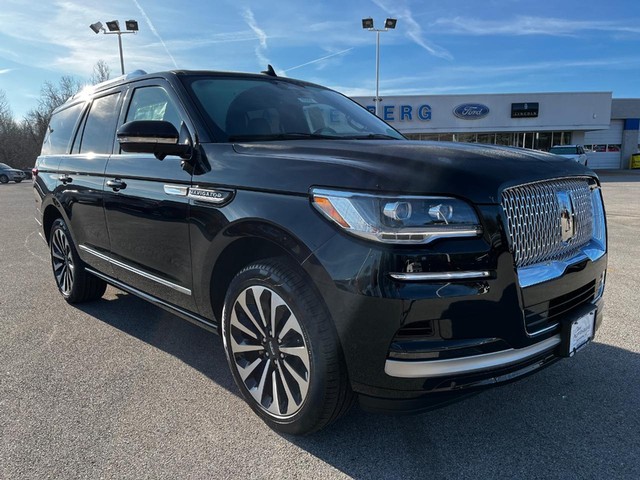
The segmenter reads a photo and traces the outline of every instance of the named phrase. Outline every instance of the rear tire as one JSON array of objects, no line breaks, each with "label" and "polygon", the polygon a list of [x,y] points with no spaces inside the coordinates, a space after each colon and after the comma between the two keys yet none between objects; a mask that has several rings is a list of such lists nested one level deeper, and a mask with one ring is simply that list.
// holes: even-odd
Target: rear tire
[{"label": "rear tire", "polygon": [[1,175],[0,176],[0,183],[5,184],[9,182],[7,175],[3,174]]},{"label": "rear tire", "polygon": [[257,415],[274,430],[283,433],[299,435],[314,432],[330,424],[346,412],[353,405],[354,395],[351,390],[341,350],[330,315],[322,299],[302,270],[296,265],[284,259],[268,259],[251,264],[238,273],[229,286],[223,307],[222,333],[227,359],[235,381],[245,400]]},{"label": "rear tire", "polygon": [[50,235],[50,248],[52,267],[58,289],[68,303],[74,304],[101,298],[106,289],[107,283],[96,277],[85,270],[85,265],[79,257],[68,228],[63,219],[59,218],[52,224]]}]

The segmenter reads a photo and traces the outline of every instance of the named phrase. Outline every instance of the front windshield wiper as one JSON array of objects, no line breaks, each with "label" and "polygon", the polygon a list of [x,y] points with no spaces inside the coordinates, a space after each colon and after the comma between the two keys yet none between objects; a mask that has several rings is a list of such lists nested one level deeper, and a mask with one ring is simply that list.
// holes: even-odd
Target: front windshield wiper
[{"label": "front windshield wiper", "polygon": [[246,141],[266,141],[312,139],[335,139],[342,138],[337,136],[306,133],[300,133],[294,132],[293,133],[261,134],[232,135],[227,139],[231,142]]}]

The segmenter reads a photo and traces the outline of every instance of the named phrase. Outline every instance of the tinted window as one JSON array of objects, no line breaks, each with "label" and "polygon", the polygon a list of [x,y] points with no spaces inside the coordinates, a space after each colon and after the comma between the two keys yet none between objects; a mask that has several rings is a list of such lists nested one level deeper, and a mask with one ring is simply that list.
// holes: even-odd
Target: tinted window
[{"label": "tinted window", "polygon": [[52,117],[43,142],[42,151],[42,155],[62,154],[67,153],[71,138],[84,104],[78,104],[55,113]]},{"label": "tinted window", "polygon": [[166,91],[162,87],[154,86],[138,88],[134,91],[132,100],[126,118],[126,122],[138,120],[162,120],[170,122],[180,131],[181,124],[181,120],[176,107]]},{"label": "tinted window", "polygon": [[112,150],[118,114],[118,101],[121,93],[117,93],[94,99],[86,121],[80,147],[80,153],[110,154]]}]

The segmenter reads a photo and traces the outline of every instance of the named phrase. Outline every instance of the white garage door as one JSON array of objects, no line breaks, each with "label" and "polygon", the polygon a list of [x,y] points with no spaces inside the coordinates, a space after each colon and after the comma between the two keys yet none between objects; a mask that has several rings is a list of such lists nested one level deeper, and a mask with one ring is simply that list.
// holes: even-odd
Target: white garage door
[{"label": "white garage door", "polygon": [[584,141],[585,147],[591,150],[588,154],[588,166],[593,169],[616,169],[620,168],[620,153],[624,121],[622,120],[612,120],[608,130],[603,130],[586,132]]}]

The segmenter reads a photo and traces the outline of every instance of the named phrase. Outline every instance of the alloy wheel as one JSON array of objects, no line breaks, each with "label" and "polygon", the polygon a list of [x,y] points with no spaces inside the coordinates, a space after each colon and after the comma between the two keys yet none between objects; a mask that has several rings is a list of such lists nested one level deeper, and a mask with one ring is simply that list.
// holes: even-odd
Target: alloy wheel
[{"label": "alloy wheel", "polygon": [[72,255],[70,242],[62,229],[55,229],[51,243],[52,263],[55,277],[59,288],[64,295],[70,295],[73,287],[75,268]]},{"label": "alloy wheel", "polygon": [[311,370],[308,346],[300,324],[290,307],[286,303],[274,290],[260,286],[250,286],[239,294],[233,305],[230,317],[229,346],[232,362],[249,393],[260,407],[272,416],[279,418],[288,418],[294,415],[301,409],[308,394]]}]

